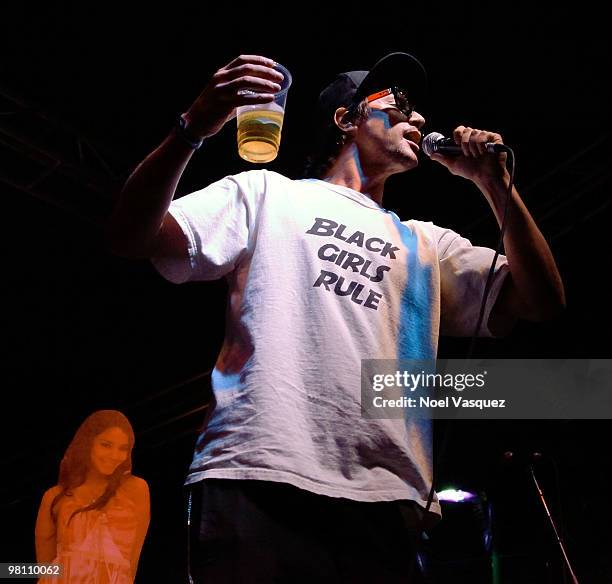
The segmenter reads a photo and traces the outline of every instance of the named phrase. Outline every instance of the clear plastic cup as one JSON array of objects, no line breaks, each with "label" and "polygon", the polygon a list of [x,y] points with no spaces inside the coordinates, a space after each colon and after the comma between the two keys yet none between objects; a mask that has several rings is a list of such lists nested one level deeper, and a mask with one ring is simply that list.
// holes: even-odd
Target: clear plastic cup
[{"label": "clear plastic cup", "polygon": [[292,82],[292,77],[289,71],[283,66],[277,63],[274,67],[283,74],[284,79],[281,83],[281,90],[274,97],[274,101],[264,104],[237,107],[237,130],[238,152],[241,157],[251,163],[266,163],[272,161],[277,157],[280,145],[287,94]]}]

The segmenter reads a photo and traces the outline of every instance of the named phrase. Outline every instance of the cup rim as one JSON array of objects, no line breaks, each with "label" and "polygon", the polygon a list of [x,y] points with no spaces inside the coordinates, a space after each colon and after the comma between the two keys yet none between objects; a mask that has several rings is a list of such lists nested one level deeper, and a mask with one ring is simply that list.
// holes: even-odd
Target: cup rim
[{"label": "cup rim", "polygon": [[283,65],[277,62],[275,62],[274,68],[280,71],[284,76],[283,83],[288,82],[285,88],[274,94],[275,97],[285,95],[283,94],[287,93],[292,84],[292,76],[289,70]]}]

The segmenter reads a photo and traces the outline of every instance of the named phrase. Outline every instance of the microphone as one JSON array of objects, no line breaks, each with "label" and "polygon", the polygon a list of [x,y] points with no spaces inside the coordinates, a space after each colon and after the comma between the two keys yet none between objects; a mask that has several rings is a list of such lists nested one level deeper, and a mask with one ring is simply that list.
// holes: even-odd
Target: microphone
[{"label": "microphone", "polygon": [[[423,138],[421,146],[424,153],[429,157],[433,154],[438,153],[444,155],[463,155],[461,147],[456,144],[453,139],[448,138],[437,132],[433,132],[428,134]],[[508,147],[503,144],[489,142],[485,144],[487,152],[492,153],[508,152]]]}]

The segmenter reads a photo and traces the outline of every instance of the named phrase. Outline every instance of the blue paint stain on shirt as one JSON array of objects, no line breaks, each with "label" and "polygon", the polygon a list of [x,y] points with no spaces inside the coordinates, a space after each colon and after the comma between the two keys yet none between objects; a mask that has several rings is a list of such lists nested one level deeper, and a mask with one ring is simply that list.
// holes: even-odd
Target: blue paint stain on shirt
[{"label": "blue paint stain on shirt", "polygon": [[[435,373],[435,350],[432,343],[431,317],[432,303],[432,267],[421,265],[418,255],[418,238],[415,232],[401,221],[395,213],[390,210],[389,214],[392,218],[407,252],[407,281],[401,300],[397,353],[398,367],[403,368],[408,364],[415,374],[420,372]],[[410,408],[404,408],[404,419],[407,435],[412,435],[414,431],[420,438],[420,443],[417,447],[428,462],[433,459],[433,428],[431,419],[415,417]],[[427,364],[406,363],[402,364],[402,360],[428,360]],[[430,483],[420,486],[422,492],[431,488]],[[404,391],[403,395],[410,398],[410,392]]]},{"label": "blue paint stain on shirt", "polygon": [[212,372],[211,377],[214,390],[225,390],[237,388],[240,384],[240,372],[232,373],[225,373],[219,370],[215,367]]},{"label": "blue paint stain on shirt", "polygon": [[401,222],[398,216],[392,212],[388,212],[392,218],[407,252],[407,282],[402,295],[400,313],[400,329],[398,335],[397,359],[419,359],[428,360],[436,357],[432,341],[432,267],[421,265],[418,255],[418,239],[416,233],[409,227]]}]

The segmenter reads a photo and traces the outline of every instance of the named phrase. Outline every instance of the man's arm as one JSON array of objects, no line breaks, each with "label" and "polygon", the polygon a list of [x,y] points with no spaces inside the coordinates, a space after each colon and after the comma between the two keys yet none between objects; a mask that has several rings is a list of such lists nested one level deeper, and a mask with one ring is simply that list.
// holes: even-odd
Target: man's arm
[{"label": "man's arm", "polygon": [[[516,318],[538,321],[548,319],[559,313],[565,306],[565,295],[562,281],[550,248],[515,188],[513,187],[507,215],[504,245],[510,271],[489,318],[489,328],[494,335],[502,335],[507,332]],[[449,157],[436,154],[431,157],[445,166],[454,174],[468,179],[475,183],[488,201],[500,226],[506,200],[510,178],[505,166],[506,154],[488,154],[484,146],[488,142],[503,143],[501,135],[493,133],[460,126],[454,130],[454,141],[463,148],[463,156]]]},{"label": "man's arm", "polygon": [[[534,321],[546,320],[555,317],[565,306],[565,296],[563,284],[550,248],[515,188],[513,188],[508,210],[504,238],[504,248],[510,270],[510,274],[504,284],[489,318],[489,328],[494,335],[502,335],[508,330],[516,318]],[[477,184],[490,203],[500,226],[507,193],[507,187],[510,179],[508,175],[502,182],[481,182]]]},{"label": "man's arm", "polygon": [[[168,253],[180,255],[186,253],[187,243],[179,227],[167,212],[176,190],[177,185],[194,151],[174,134],[170,134],[134,171],[126,182],[121,192],[119,200],[108,222],[106,235],[109,248],[115,254],[132,259],[145,258],[150,257],[154,253],[158,238],[162,232],[167,244],[172,243]],[[168,237],[171,232],[174,237]]]},{"label": "man's arm", "polygon": [[[134,259],[151,257],[161,250],[166,257],[182,257],[186,254],[187,244],[180,228],[167,212],[173,198],[179,181],[193,153],[193,149],[173,131],[136,169],[125,183],[116,206],[109,220],[106,233],[109,248],[118,255]],[[274,61],[260,56],[245,55],[237,58],[216,72],[204,90],[184,115],[186,130],[194,139],[203,139],[214,135],[233,117],[238,106],[273,102],[273,93],[279,91],[282,74],[273,69]]]}]

